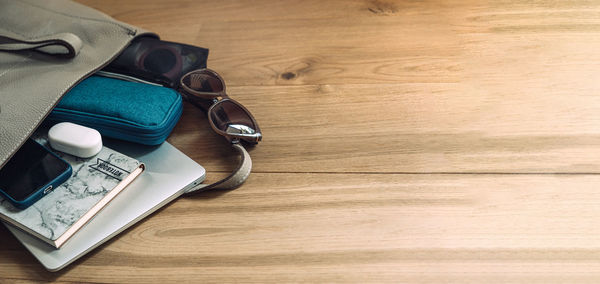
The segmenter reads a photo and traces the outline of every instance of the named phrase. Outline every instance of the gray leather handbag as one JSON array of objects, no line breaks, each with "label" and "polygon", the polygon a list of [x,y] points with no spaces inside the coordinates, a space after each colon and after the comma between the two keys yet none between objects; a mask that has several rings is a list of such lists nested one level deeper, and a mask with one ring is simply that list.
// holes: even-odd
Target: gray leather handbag
[{"label": "gray leather handbag", "polygon": [[79,82],[102,68],[110,62],[135,38],[143,35],[157,37],[157,35],[127,24],[117,21],[98,11],[74,2],[63,0],[27,1],[0,0],[0,169],[39,125],[59,101],[61,97]]}]

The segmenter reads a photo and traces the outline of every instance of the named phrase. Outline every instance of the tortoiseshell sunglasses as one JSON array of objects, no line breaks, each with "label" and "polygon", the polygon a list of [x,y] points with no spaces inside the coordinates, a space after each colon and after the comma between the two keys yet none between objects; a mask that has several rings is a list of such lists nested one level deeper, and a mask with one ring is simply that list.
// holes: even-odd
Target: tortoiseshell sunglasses
[{"label": "tortoiseshell sunglasses", "polygon": [[246,108],[236,101],[230,98],[226,93],[225,82],[219,74],[207,68],[192,71],[182,76],[180,80],[180,92],[184,98],[193,104],[207,111],[209,121],[212,128],[219,134],[225,137],[232,143],[236,143],[242,140],[254,144],[258,143],[262,138],[260,129],[255,119],[252,115]]}]

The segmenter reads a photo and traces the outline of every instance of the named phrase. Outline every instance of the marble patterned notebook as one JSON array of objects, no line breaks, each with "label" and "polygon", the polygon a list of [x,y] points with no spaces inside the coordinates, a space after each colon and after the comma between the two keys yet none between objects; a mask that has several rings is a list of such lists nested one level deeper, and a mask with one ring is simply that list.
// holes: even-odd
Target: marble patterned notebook
[{"label": "marble patterned notebook", "polygon": [[[55,152],[62,158],[70,164],[73,170],[71,178],[26,209],[22,210],[16,208],[9,202],[0,198],[0,218],[9,223],[37,237],[58,249],[63,244],[83,226],[144,170],[144,165],[136,160],[104,146],[97,155],[86,159],[79,158],[63,153]],[[50,149],[46,139],[39,136],[33,138],[41,144]]]}]

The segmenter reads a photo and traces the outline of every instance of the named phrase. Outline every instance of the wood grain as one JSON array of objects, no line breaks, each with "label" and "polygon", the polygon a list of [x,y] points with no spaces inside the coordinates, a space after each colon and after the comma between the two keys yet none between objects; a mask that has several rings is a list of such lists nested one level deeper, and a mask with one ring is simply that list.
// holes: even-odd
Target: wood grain
[{"label": "wood grain", "polygon": [[[229,94],[256,114],[265,138],[252,152],[254,172],[243,188],[223,194],[209,193],[176,201],[57,274],[45,271],[5,229],[0,228],[0,282],[219,282],[279,282],[507,283],[597,283],[600,276],[599,210],[600,94],[600,3],[589,1],[394,1],[390,0],[278,1],[154,1],[80,0],[118,19],[157,32],[164,39],[210,48],[209,65],[226,79]],[[168,141],[207,168],[210,182],[228,173],[236,158],[224,140],[209,129],[205,114],[186,103],[183,117]]]},{"label": "wood grain", "polygon": [[[264,128],[264,141],[253,150],[255,172],[331,172],[446,173],[600,173],[596,152],[600,149],[600,119],[596,118],[600,112],[600,96],[595,96],[592,90],[573,93],[568,96],[545,94],[545,99],[539,99],[543,90],[527,93],[491,94],[452,83],[448,84],[414,84],[273,86],[229,88],[231,95],[251,109]],[[168,141],[186,149],[201,149],[186,152],[210,170],[225,170],[232,160],[224,159],[232,150],[207,125],[205,115],[191,107],[186,110],[181,124]]]},{"label": "wood grain", "polygon": [[0,245],[0,274],[14,278],[76,282],[149,282],[156,280],[172,282],[199,279],[208,282],[269,282],[273,281],[346,282],[392,282],[420,280],[432,282],[451,280],[462,282],[502,282],[508,280],[528,280],[548,283],[565,281],[562,275],[573,276],[575,280],[592,280],[600,276],[598,261],[600,250],[597,221],[600,176],[594,175],[569,176],[425,175],[365,174],[283,174],[254,174],[243,188],[220,196],[209,194],[195,198],[178,200],[118,237],[64,271],[56,273],[47,272],[20,248],[10,248],[16,243],[3,228],[0,234],[9,243]]}]

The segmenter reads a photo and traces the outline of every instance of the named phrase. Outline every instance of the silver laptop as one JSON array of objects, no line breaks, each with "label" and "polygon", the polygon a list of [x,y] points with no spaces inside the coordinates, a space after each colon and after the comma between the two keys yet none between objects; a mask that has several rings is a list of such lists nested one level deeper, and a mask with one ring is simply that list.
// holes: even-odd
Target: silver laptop
[{"label": "silver laptop", "polygon": [[205,169],[194,161],[166,142],[156,147],[146,147],[126,142],[107,141],[107,146],[118,151],[144,162],[146,166],[145,172],[141,175],[112,201],[87,224],[59,249],[55,249],[49,245],[10,225],[5,225],[33,255],[40,261],[45,268],[51,271],[58,271],[87,253],[179,196],[185,191],[198,185],[205,179]]}]

